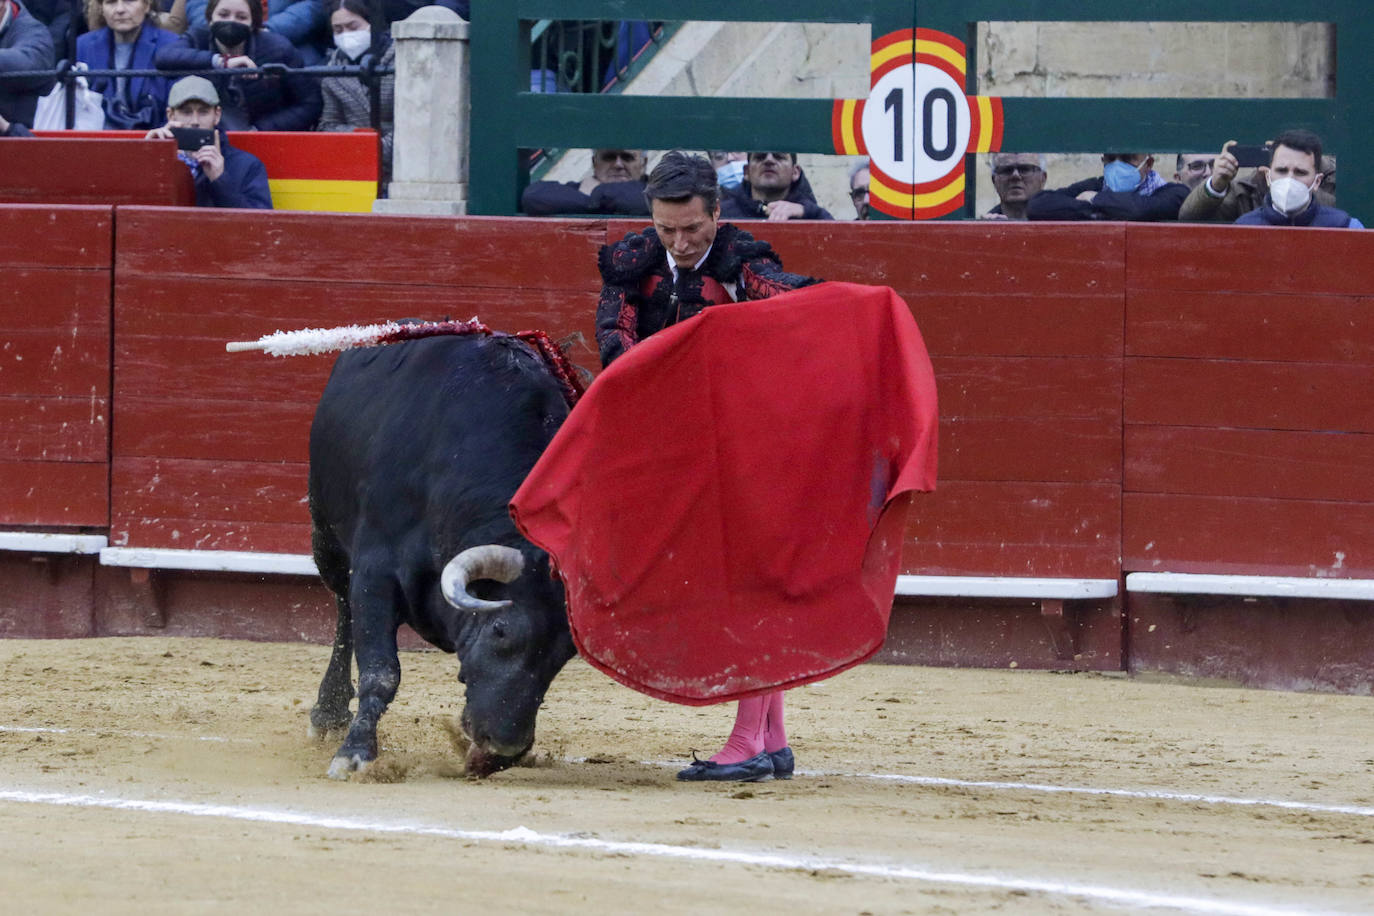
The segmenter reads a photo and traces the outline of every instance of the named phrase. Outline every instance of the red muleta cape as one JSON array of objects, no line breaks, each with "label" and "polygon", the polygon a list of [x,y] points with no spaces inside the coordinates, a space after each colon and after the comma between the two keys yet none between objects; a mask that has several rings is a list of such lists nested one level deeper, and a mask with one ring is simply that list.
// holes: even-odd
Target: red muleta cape
[{"label": "red muleta cape", "polygon": [[565,585],[572,633],[582,657],[615,680],[656,698],[695,706],[720,702],[822,679],[871,657],[885,639],[912,492],[935,486],[937,419],[935,383],[924,343],[906,304],[889,288],[829,282],[760,301],[712,307],[633,346],[595,380],[514,497],[510,509],[523,534],[553,557]]}]

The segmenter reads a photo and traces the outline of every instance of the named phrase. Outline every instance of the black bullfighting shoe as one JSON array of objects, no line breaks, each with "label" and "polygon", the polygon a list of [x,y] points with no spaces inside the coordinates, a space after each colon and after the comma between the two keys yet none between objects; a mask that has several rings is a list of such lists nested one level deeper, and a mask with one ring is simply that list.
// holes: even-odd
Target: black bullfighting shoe
[{"label": "black bullfighting shoe", "polygon": [[768,753],[773,767],[773,776],[778,779],[792,779],[795,767],[794,755],[789,745],[785,747],[777,751]]},{"label": "black bullfighting shoe", "polygon": [[693,752],[693,763],[677,773],[677,779],[683,781],[758,781],[771,777],[774,771],[772,758],[765,752],[741,762],[732,764],[720,764],[707,760],[699,760]]}]

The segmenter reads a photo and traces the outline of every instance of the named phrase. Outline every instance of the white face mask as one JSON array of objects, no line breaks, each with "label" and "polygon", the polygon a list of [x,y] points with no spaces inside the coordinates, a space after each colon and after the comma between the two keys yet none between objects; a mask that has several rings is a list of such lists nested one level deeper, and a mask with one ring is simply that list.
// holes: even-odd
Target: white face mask
[{"label": "white face mask", "polygon": [[346,56],[352,60],[356,60],[371,47],[371,29],[339,32],[333,36],[335,46]]},{"label": "white face mask", "polygon": [[1273,181],[1270,185],[1270,194],[1274,207],[1286,216],[1291,216],[1304,210],[1308,205],[1311,199],[1311,189],[1307,185],[1296,179],[1289,177],[1282,177]]}]

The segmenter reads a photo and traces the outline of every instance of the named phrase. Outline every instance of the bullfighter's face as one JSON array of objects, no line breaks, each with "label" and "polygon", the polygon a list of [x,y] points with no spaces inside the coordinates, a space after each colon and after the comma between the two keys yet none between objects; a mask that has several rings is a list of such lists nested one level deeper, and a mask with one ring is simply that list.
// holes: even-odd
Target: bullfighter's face
[{"label": "bullfighter's face", "polygon": [[716,236],[720,209],[718,204],[708,213],[704,200],[698,196],[694,196],[685,201],[652,200],[652,216],[655,229],[660,239],[672,257],[674,263],[680,267],[692,268],[705,256]]}]

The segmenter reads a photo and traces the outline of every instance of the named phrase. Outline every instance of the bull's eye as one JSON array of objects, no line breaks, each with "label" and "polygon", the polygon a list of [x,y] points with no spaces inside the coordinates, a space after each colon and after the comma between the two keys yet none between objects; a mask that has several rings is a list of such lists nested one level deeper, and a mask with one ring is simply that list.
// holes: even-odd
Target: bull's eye
[{"label": "bull's eye", "polygon": [[508,636],[507,628],[503,622],[495,621],[491,628],[491,633],[494,638],[500,640],[505,640]]}]

